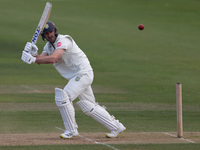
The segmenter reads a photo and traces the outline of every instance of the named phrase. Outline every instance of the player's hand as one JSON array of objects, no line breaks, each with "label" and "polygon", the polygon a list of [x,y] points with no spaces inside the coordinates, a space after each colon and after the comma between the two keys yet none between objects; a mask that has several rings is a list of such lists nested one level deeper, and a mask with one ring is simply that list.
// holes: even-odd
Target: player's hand
[{"label": "player's hand", "polygon": [[24,51],[28,52],[29,53],[30,52],[32,48],[32,44],[29,42],[27,42],[25,46]]},{"label": "player's hand", "polygon": [[32,55],[25,51],[22,52],[22,57],[21,58],[24,62],[28,64],[35,63],[36,59],[36,58],[32,56]]},{"label": "player's hand", "polygon": [[25,51],[29,53],[33,56],[37,56],[38,52],[38,47],[36,45],[29,42],[27,42],[25,46],[24,51]]},{"label": "player's hand", "polygon": [[34,44],[32,44],[31,55],[35,57],[36,56],[38,55],[38,47]]}]

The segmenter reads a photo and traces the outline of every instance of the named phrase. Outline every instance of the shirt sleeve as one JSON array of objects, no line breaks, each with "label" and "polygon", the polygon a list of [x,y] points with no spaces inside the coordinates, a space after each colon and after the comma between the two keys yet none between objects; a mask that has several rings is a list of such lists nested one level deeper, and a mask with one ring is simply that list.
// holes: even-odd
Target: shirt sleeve
[{"label": "shirt sleeve", "polygon": [[63,39],[59,40],[56,46],[56,49],[64,49],[68,50],[72,48],[72,40],[68,38],[61,38]]}]

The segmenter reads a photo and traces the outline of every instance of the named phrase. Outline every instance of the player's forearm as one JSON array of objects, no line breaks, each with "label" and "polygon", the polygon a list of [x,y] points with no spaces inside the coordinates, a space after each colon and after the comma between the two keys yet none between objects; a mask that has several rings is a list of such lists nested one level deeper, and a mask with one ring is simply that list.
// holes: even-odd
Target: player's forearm
[{"label": "player's forearm", "polygon": [[44,52],[40,55],[38,55],[37,54],[35,63],[40,64],[51,64],[55,63],[58,59],[60,59],[63,54],[65,51],[64,49],[58,49],[51,55],[46,55],[48,54]]},{"label": "player's forearm", "polygon": [[38,55],[37,54],[35,63],[40,64],[51,64],[55,63],[57,59],[55,57],[51,56],[42,56]]}]

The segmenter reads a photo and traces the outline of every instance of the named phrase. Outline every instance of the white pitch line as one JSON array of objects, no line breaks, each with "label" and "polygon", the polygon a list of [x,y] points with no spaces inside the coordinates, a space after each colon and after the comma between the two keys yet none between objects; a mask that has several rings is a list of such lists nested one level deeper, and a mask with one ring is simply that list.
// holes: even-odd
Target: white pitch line
[{"label": "white pitch line", "polygon": [[93,141],[93,140],[80,135],[78,136],[86,140],[94,143],[97,144],[103,145],[108,147],[114,150],[118,150],[118,149],[108,144],[103,143],[95,141]]},{"label": "white pitch line", "polygon": [[[86,140],[87,141],[97,144],[98,144],[109,147],[110,148],[114,150],[118,150],[118,149],[108,144],[103,143],[95,141],[91,139],[85,137],[81,135],[77,135],[80,137]],[[62,131],[66,131],[63,129],[58,127],[54,127]]]},{"label": "white pitch line", "polygon": [[[197,142],[184,138],[178,138],[181,140],[187,141],[187,142],[191,143],[195,143]],[[161,132],[164,134],[169,135],[173,137],[178,137],[174,135],[167,132]]]},{"label": "white pitch line", "polygon": [[29,86],[23,85],[19,85],[22,87],[26,89],[33,90],[35,92],[40,93],[42,92],[38,90]]},{"label": "white pitch line", "polygon": [[63,129],[58,127],[54,127],[57,129],[61,130],[62,131],[66,131]]}]

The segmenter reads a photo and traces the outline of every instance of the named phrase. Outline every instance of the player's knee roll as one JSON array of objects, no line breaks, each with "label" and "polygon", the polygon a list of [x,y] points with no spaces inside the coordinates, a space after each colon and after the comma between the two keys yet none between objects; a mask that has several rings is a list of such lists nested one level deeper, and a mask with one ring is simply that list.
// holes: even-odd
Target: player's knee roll
[{"label": "player's knee roll", "polygon": [[85,100],[80,100],[82,101],[79,101],[76,103],[86,115],[91,116],[94,111],[95,107],[96,107],[95,104],[89,101]]},{"label": "player's knee roll", "polygon": [[59,88],[55,88],[55,101],[57,106],[64,106],[68,104],[69,102],[70,104],[69,98],[66,92],[63,90]]}]

